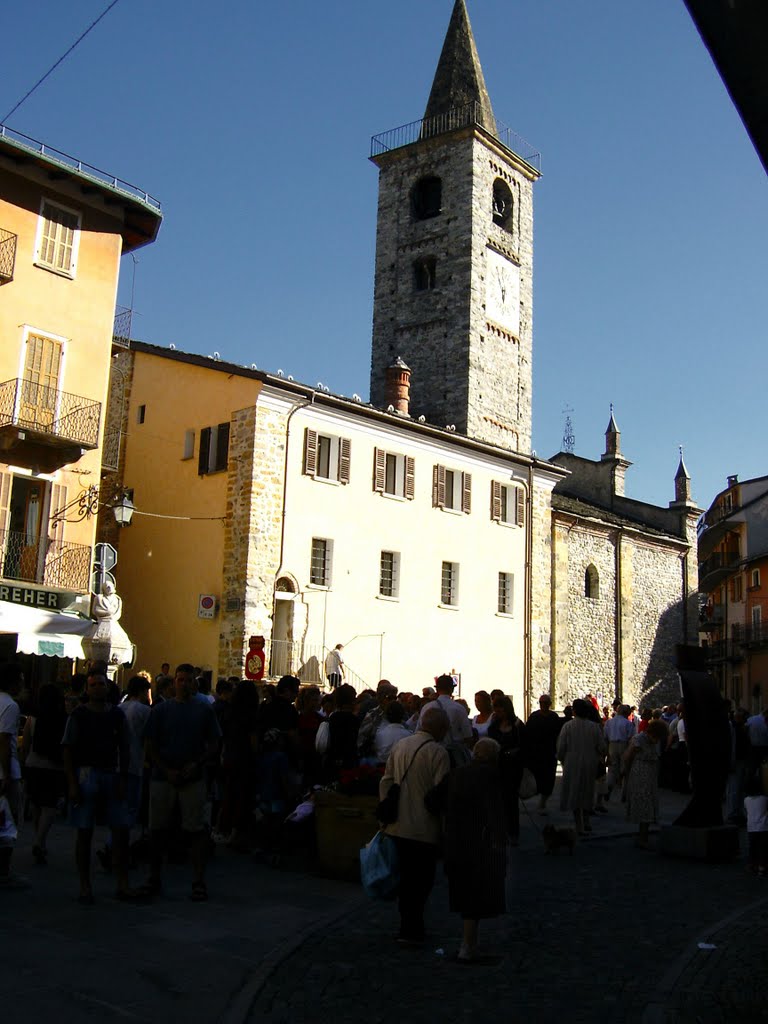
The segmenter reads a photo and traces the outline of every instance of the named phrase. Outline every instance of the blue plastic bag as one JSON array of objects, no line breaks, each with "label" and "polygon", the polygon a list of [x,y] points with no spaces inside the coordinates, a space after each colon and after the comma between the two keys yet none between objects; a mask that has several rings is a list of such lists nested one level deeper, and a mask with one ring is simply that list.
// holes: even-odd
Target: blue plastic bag
[{"label": "blue plastic bag", "polygon": [[398,893],[400,877],[397,847],[392,837],[380,830],[367,845],[360,850],[361,880],[366,893],[371,899],[386,900],[394,900]]}]

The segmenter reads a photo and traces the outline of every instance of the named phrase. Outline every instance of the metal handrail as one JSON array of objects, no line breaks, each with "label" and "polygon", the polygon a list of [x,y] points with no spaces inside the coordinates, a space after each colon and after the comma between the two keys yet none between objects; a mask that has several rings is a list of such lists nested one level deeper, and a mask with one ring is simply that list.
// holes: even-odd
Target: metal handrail
[{"label": "metal handrail", "polygon": [[110,187],[144,203],[159,212],[161,208],[161,202],[142,189],[89,164],[12,129],[8,125],[0,124],[0,138],[4,138],[18,146],[32,151],[92,179]]},{"label": "metal handrail", "polygon": [[740,554],[737,552],[717,552],[711,555],[700,564],[699,571],[699,577],[702,581],[707,575],[720,570],[726,570],[736,565],[740,560]]},{"label": "metal handrail", "polygon": [[12,425],[79,444],[84,447],[97,447],[101,414],[101,403],[90,399],[20,378],[15,378],[0,384],[0,426]]},{"label": "metal handrail", "polygon": [[[476,101],[463,107],[455,108],[443,114],[409,123],[372,137],[370,155],[374,157],[419,141],[472,125],[483,127],[481,107]],[[505,147],[514,153],[539,172],[541,171],[541,154],[524,139],[510,128],[497,121],[495,132],[491,132]]]},{"label": "metal handrail", "polygon": [[[304,683],[322,686],[326,685],[325,668],[325,658],[330,650],[322,645],[309,645],[296,641],[282,641],[268,640],[266,646],[268,673],[271,678],[278,678],[284,675],[294,675]],[[358,693],[367,688],[365,680],[345,663],[345,671],[344,682],[353,686]]]}]

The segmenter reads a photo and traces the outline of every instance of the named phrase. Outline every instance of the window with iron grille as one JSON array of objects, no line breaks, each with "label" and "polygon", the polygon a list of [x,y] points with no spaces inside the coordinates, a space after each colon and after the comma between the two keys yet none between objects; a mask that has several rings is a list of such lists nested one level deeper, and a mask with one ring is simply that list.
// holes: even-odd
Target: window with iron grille
[{"label": "window with iron grille", "polygon": [[458,586],[459,564],[454,562],[442,561],[441,586],[441,604],[444,606],[454,607],[458,605]]},{"label": "window with iron grille", "polygon": [[74,276],[76,265],[81,219],[77,212],[43,200],[41,207],[37,249],[35,260],[35,264],[65,275]]},{"label": "window with iron grille", "polygon": [[399,578],[400,556],[399,552],[385,551],[381,551],[380,564],[380,571],[379,592],[380,596],[390,598],[397,598],[399,595]]},{"label": "window with iron grille", "polygon": [[512,615],[513,611],[513,574],[506,572],[498,572],[498,595],[497,610],[499,614],[506,615]]},{"label": "window with iron grille", "polygon": [[332,575],[332,557],[333,541],[323,538],[313,538],[311,548],[310,575],[310,584],[319,587],[330,587]]},{"label": "window with iron grille", "polygon": [[198,474],[202,476],[226,470],[228,465],[228,453],[230,425],[227,421],[216,426],[203,428],[200,432],[200,444],[198,458]]}]

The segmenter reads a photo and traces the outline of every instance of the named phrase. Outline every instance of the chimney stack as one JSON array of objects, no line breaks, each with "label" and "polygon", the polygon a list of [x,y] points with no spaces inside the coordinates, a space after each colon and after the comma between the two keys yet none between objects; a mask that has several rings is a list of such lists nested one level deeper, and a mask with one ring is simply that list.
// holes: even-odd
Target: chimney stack
[{"label": "chimney stack", "polygon": [[395,362],[386,369],[385,388],[385,405],[393,407],[396,414],[405,417],[409,416],[409,401],[411,370],[399,356]]}]

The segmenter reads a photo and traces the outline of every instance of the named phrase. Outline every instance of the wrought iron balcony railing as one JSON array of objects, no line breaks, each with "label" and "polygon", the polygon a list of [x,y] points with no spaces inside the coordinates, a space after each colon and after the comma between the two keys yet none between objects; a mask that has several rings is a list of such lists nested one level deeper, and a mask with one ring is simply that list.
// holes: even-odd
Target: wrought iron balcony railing
[{"label": "wrought iron balcony railing", "polygon": [[715,662],[730,661],[736,662],[743,660],[744,656],[741,644],[738,640],[721,640],[712,642],[705,647],[707,661],[711,663]]},{"label": "wrought iron balcony railing", "polygon": [[748,646],[764,646],[768,644],[768,622],[764,623],[746,625],[742,629],[740,635],[741,643]]},{"label": "wrought iron balcony railing", "polygon": [[[406,146],[426,138],[434,137],[457,129],[481,124],[480,104],[473,102],[461,107],[457,108],[435,117],[421,119],[374,136],[371,141],[371,157],[379,156],[386,152]],[[520,157],[537,171],[541,171],[541,154],[521,137],[497,120],[495,135],[506,148]]]},{"label": "wrought iron balcony railing", "polygon": [[92,553],[90,546],[42,537],[36,540],[30,538],[26,533],[13,531],[0,530],[0,576],[6,579],[41,584],[61,589],[86,592],[89,588]]},{"label": "wrought iron balcony railing", "polygon": [[14,273],[17,242],[17,235],[6,229],[0,228],[0,283],[6,283],[13,280]]},{"label": "wrought iron balcony railing", "polygon": [[87,448],[96,448],[98,444],[101,413],[101,403],[84,397],[17,378],[0,384],[0,427],[11,425]]},{"label": "wrought iron balcony railing", "polygon": [[699,570],[699,580],[702,581],[708,576],[718,573],[727,573],[740,562],[740,553],[733,551],[727,551],[725,552],[716,552],[700,563]]},{"label": "wrought iron balcony railing", "polygon": [[115,313],[113,331],[113,344],[121,348],[128,348],[130,344],[132,320],[132,309],[117,305]]}]

